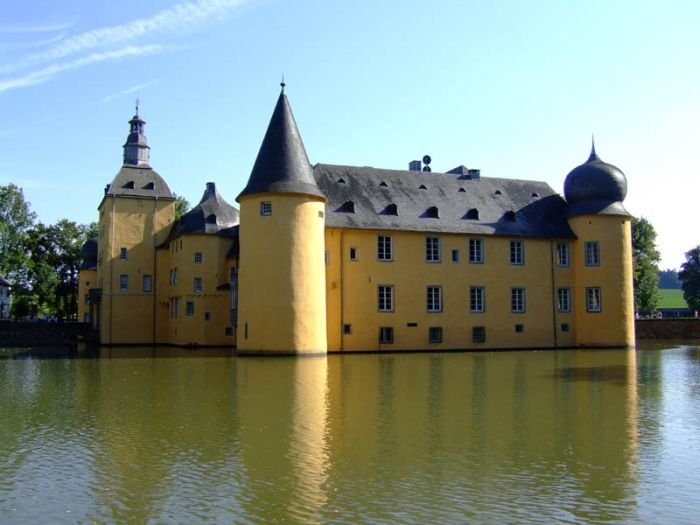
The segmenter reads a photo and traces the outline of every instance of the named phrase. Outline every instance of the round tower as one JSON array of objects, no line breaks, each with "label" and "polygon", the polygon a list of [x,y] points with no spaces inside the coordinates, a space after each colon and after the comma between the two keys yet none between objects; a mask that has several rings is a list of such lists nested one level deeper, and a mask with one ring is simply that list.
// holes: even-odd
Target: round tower
[{"label": "round tower", "polygon": [[240,204],[240,242],[237,348],[238,354],[325,354],[327,350],[326,324],[324,215],[326,198],[317,185],[300,135],[282,84],[282,89],[247,185],[237,199]]},{"label": "round tower", "polygon": [[627,181],[623,172],[616,167],[601,160],[597,155],[593,144],[590,156],[585,163],[575,168],[567,175],[564,186],[565,197],[569,205],[569,224],[578,239],[573,243],[572,264],[574,272],[573,309],[575,325],[575,341],[578,346],[614,347],[632,347],[635,343],[633,274],[631,232],[631,216],[622,204],[627,192]]}]

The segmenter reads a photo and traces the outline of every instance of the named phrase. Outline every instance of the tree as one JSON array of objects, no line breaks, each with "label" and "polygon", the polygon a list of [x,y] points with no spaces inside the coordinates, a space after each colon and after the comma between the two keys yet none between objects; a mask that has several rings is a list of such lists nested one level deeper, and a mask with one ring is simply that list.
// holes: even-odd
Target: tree
[{"label": "tree", "polygon": [[664,289],[681,289],[681,283],[678,278],[678,274],[677,270],[673,269],[668,269],[659,271],[659,288]]},{"label": "tree", "polygon": [[685,253],[686,260],[681,266],[678,276],[682,283],[683,296],[691,310],[700,310],[700,245]]},{"label": "tree", "polygon": [[633,278],[635,301],[635,309],[639,311],[652,312],[656,309],[660,298],[658,288],[659,279],[658,274],[658,263],[660,259],[660,254],[656,247],[656,233],[652,224],[645,217],[632,220],[632,244],[633,266]]},{"label": "tree", "polygon": [[22,189],[11,183],[0,187],[0,274],[13,283],[13,287],[20,287],[25,285],[27,277],[27,259],[25,247],[27,232],[33,225],[36,217],[35,213],[31,211],[29,202],[25,201]]},{"label": "tree", "polygon": [[177,195],[175,206],[175,220],[177,220],[183,216],[190,208],[190,203],[183,197]]}]

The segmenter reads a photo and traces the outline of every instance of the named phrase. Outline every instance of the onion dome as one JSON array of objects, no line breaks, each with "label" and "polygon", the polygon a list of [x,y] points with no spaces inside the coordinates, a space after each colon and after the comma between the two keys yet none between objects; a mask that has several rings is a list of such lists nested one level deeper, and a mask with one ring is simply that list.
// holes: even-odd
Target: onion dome
[{"label": "onion dome", "polygon": [[627,188],[627,180],[623,172],[615,166],[601,160],[597,155],[593,144],[589,158],[585,163],[575,168],[567,175],[564,185],[564,195],[570,206],[569,216],[593,214],[630,215],[621,203],[626,198]]},{"label": "onion dome", "polygon": [[85,242],[81,250],[81,261],[80,269],[84,269],[88,270],[97,268],[98,254],[98,246],[97,239],[91,238]]}]

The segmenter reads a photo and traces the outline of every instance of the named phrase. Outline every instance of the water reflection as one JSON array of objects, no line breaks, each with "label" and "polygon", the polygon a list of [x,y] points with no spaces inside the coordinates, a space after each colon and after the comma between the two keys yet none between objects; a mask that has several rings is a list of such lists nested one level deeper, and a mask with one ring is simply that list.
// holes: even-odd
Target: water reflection
[{"label": "water reflection", "polygon": [[[669,441],[664,414],[678,415],[678,407],[697,400],[697,383],[692,376],[700,365],[697,350],[684,350],[665,361],[661,352],[637,353],[630,351],[509,352],[473,354],[337,355],[320,358],[238,358],[171,349],[128,349],[103,350],[99,358],[0,359],[0,523],[50,521],[304,523],[487,522],[557,521],[568,522],[634,521],[649,516],[655,504],[650,494],[660,486],[649,477],[680,475],[664,463],[664,445]],[[675,429],[681,437],[700,430],[697,408]],[[666,385],[680,375],[690,385],[681,392]],[[698,446],[683,454],[684,460],[700,460]]]}]

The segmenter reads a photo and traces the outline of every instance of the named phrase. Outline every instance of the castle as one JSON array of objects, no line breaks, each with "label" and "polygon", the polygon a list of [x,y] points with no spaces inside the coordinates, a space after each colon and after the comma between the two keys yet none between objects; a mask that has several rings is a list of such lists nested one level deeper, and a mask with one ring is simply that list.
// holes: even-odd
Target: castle
[{"label": "castle", "polygon": [[149,148],[137,107],[124,148],[124,163],[99,203],[99,238],[85,244],[80,278],[81,318],[91,322],[103,344],[227,345],[240,354],[319,354],[348,351],[403,351],[634,346],[634,310],[632,280],[631,217],[623,205],[628,183],[620,169],[599,159],[593,147],[589,159],[566,176],[563,198],[543,182],[481,177],[479,171],[460,166],[444,174],[422,170],[418,161],[407,171],[310,163],[283,86],[248,182],[237,198],[240,211],[226,202],[209,182],[199,203],[179,219],[174,218],[176,198],[163,178],[149,165]]}]

